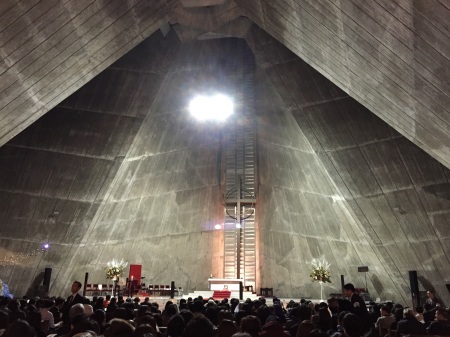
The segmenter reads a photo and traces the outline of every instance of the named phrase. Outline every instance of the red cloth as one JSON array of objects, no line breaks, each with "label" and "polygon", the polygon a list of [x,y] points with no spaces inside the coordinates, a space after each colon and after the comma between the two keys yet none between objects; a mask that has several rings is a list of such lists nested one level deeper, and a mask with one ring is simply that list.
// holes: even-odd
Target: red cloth
[{"label": "red cloth", "polygon": [[130,264],[129,278],[130,282],[132,279],[136,281],[138,286],[139,285],[140,285],[141,280],[142,266],[143,265]]},{"label": "red cloth", "polygon": [[230,298],[231,294],[231,291],[214,291],[212,298],[217,299]]}]

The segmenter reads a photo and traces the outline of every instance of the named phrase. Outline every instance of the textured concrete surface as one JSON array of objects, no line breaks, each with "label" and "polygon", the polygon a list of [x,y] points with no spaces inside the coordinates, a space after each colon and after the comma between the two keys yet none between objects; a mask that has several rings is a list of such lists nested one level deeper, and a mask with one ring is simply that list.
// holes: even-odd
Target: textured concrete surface
[{"label": "textured concrete surface", "polygon": [[98,0],[36,1],[3,0],[0,6],[0,145],[5,143],[92,79],[158,29],[166,33],[173,27],[182,41],[200,38],[244,36],[250,21],[256,23],[327,78],[406,137],[446,166],[450,168],[450,144],[449,121],[450,91],[448,79],[450,75],[450,57],[449,36],[450,7],[446,1],[438,0],[399,1],[383,0],[371,1],[349,0],[332,1],[328,0],[202,0],[102,1]]},{"label": "textured concrete surface", "polygon": [[[264,77],[269,78],[272,84],[260,84],[262,100],[260,110],[260,196],[269,207],[259,207],[263,246],[267,248],[266,262],[270,261],[274,272],[262,274],[261,283],[279,284],[280,290],[292,288],[292,292],[311,292],[313,285],[309,285],[301,262],[324,255],[334,267],[334,274],[346,274],[346,279],[362,286],[364,275],[356,272],[359,265],[369,265],[369,289],[383,298],[396,298],[400,293],[406,300],[409,287],[408,270],[417,270],[422,284],[421,290],[433,285],[443,298],[448,299],[447,289],[449,265],[449,236],[445,229],[449,227],[449,170],[426,154],[356,102],[316,73],[313,69],[282,48],[262,30],[254,28],[246,39],[253,42],[253,48],[262,66],[260,83],[264,83]],[[299,290],[295,287],[299,279],[303,280]],[[283,280],[274,281],[279,275],[283,275]]]},{"label": "textured concrete surface", "polygon": [[[12,285],[12,291],[21,295],[40,281],[45,267],[53,267],[51,293],[58,294],[65,292],[74,278],[82,280],[85,272],[89,272],[92,282],[103,280],[106,262],[113,258],[123,258],[130,263],[142,263],[147,283],[167,283],[173,280],[188,291],[206,288],[209,273],[219,276],[222,272],[223,239],[220,231],[211,230],[223,218],[220,149],[222,127],[194,123],[185,113],[186,101],[195,91],[213,87],[228,88],[239,81],[238,54],[228,39],[181,44],[174,31],[165,38],[158,32],[0,149],[0,228],[1,246],[5,254],[29,253],[48,239],[53,249],[15,264],[0,267],[0,277]],[[359,265],[369,265],[368,284],[372,296],[408,302],[408,270],[417,270],[422,290],[433,286],[441,298],[450,302],[445,284],[449,282],[449,170],[440,164],[334,85],[257,26],[247,31],[246,40],[256,56],[255,86],[258,127],[258,237],[260,286],[273,287],[276,295],[286,297],[303,295],[318,297],[319,287],[308,279],[312,258],[325,257],[332,265],[333,283],[326,286],[325,293],[340,291],[339,274],[360,287],[364,286],[364,275],[356,271]]]}]

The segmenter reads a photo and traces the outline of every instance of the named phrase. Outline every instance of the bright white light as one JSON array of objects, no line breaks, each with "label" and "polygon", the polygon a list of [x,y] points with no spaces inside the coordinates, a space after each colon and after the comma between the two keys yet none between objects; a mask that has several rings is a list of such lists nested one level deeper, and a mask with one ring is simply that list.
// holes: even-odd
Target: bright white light
[{"label": "bright white light", "polygon": [[235,227],[238,228],[242,228],[241,224],[240,223],[236,223]]},{"label": "bright white light", "polygon": [[219,230],[223,227],[219,224],[217,224],[213,227],[217,230]]},{"label": "bright white light", "polygon": [[223,121],[230,116],[233,112],[233,104],[230,98],[221,94],[217,94],[213,96],[197,96],[190,102],[189,106],[189,110],[192,115],[196,118],[201,121],[212,120],[219,121]]}]

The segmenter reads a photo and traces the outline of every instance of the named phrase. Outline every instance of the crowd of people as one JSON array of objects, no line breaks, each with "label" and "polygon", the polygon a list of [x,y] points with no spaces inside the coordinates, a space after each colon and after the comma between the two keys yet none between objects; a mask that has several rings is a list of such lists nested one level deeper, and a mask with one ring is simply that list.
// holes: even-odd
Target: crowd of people
[{"label": "crowd of people", "polygon": [[140,298],[106,297],[95,297],[91,300],[80,295],[81,283],[75,280],[71,288],[72,295],[67,298],[19,299],[0,298],[0,337],[43,337],[47,336],[80,337],[102,336],[107,337],[362,337],[396,337],[406,335],[450,335],[449,311],[437,302],[433,292],[429,292],[427,301],[424,306],[411,309],[389,302],[368,304],[356,293],[353,284],[346,284],[344,288],[345,298],[329,298],[327,302],[315,303],[303,299],[298,302],[292,300],[285,305],[278,298],[273,298],[273,304],[267,305],[265,297],[254,300],[223,299],[219,301],[212,299],[195,298],[181,299],[176,303],[168,301],[162,309],[148,298],[141,302]]}]

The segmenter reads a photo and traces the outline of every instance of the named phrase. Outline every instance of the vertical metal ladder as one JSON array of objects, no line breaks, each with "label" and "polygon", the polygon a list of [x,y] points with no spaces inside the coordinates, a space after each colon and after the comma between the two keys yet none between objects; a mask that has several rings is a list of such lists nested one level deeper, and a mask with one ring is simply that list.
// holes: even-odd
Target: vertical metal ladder
[{"label": "vertical metal ladder", "polygon": [[241,111],[236,112],[237,117],[233,119],[234,124],[230,126],[224,138],[224,180],[225,186],[224,190],[225,208],[224,235],[224,278],[243,278],[245,286],[252,286],[255,290],[256,276],[256,241],[255,218],[256,190],[256,123],[254,113],[253,74],[254,59],[252,55],[243,56],[246,63],[244,67],[240,101],[243,102]]}]

